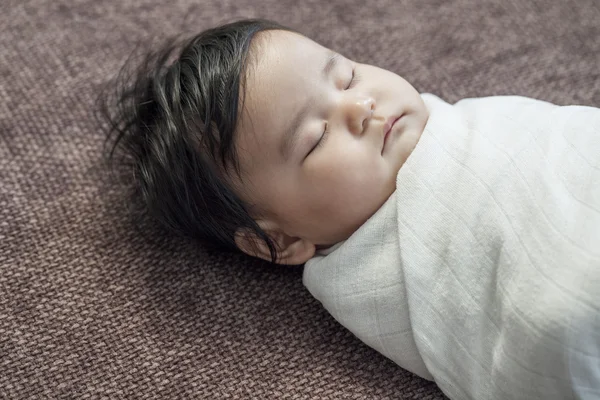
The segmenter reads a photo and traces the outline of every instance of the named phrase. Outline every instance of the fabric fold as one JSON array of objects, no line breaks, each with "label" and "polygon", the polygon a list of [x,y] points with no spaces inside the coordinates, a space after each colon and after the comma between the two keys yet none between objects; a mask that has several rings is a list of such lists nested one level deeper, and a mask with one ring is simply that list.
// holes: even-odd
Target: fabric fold
[{"label": "fabric fold", "polygon": [[515,95],[462,100],[452,106],[430,93],[423,96],[431,115],[418,145],[397,175],[397,190],[365,224],[330,254],[316,256],[305,265],[304,285],[336,319],[360,339],[407,370],[436,382],[451,399],[529,399],[600,398],[600,109],[580,106],[560,106]]}]

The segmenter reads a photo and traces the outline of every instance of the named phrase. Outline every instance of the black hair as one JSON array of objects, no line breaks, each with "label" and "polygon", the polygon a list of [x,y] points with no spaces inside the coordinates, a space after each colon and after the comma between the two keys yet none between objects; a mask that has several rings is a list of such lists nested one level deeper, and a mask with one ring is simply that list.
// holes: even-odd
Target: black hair
[{"label": "black hair", "polygon": [[108,125],[105,149],[109,162],[114,166],[116,150],[123,150],[123,162],[134,171],[134,195],[141,199],[146,212],[168,230],[197,240],[222,250],[236,251],[235,234],[240,229],[253,233],[268,246],[272,262],[277,262],[276,244],[259,226],[250,215],[249,208],[223,176],[223,171],[232,166],[239,176],[239,165],[234,145],[238,115],[243,106],[245,76],[249,61],[248,53],[252,39],[259,32],[278,29],[291,30],[272,21],[254,19],[239,21],[203,31],[194,37],[182,40],[171,40],[157,51],[148,53],[132,73],[128,70],[131,60],[127,62],[111,86],[117,88],[114,98],[102,95],[101,112]]}]

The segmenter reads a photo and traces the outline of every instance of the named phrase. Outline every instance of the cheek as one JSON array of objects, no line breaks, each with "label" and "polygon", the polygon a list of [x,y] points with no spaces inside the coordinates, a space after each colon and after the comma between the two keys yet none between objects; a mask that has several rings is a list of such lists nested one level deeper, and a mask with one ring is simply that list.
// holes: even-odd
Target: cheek
[{"label": "cheek", "polygon": [[319,196],[334,198],[336,203],[343,202],[355,202],[359,199],[363,199],[371,194],[376,196],[388,179],[385,166],[381,159],[372,153],[346,145],[338,147],[345,151],[332,151],[320,158],[312,167],[307,180],[313,188],[317,190]]}]

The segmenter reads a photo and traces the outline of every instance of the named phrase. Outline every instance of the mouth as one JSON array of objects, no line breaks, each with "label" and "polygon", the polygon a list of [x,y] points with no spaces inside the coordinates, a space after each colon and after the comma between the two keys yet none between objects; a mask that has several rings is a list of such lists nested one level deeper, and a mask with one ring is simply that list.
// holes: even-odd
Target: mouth
[{"label": "mouth", "polygon": [[404,115],[401,115],[401,116],[388,118],[385,124],[384,125],[384,137],[382,149],[382,155],[390,135],[391,134],[393,129],[397,123],[402,117]]}]

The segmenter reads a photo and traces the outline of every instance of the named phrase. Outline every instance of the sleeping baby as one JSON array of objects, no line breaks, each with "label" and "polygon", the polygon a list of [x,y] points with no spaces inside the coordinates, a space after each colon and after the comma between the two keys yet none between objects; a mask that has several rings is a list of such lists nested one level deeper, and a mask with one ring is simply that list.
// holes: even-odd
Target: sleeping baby
[{"label": "sleeping baby", "polygon": [[280,264],[304,264],[304,285],[341,324],[366,343],[402,367],[436,383],[452,399],[600,399],[600,109],[580,106],[561,107],[537,100],[514,96],[467,99],[451,105],[431,94],[420,94],[402,77],[374,66],[358,63],[272,21],[244,20],[209,30],[148,55],[133,76],[122,74],[115,110],[109,108],[111,158],[121,148],[133,170],[136,186],[148,212],[167,228],[224,250],[235,250]]}]

